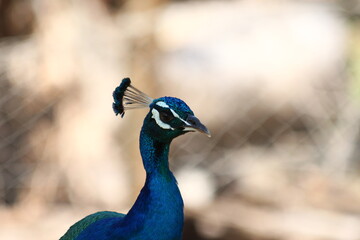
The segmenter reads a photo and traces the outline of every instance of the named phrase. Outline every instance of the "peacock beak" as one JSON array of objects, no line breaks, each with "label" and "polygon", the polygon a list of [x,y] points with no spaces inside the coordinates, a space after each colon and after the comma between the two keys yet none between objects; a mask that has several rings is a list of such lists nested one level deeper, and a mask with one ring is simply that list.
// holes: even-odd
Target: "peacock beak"
[{"label": "peacock beak", "polygon": [[192,115],[188,115],[188,116],[186,119],[186,123],[184,126],[184,130],[187,131],[198,131],[198,132],[206,134],[209,137],[211,137],[211,133],[210,132],[205,125],[202,124],[199,119]]}]

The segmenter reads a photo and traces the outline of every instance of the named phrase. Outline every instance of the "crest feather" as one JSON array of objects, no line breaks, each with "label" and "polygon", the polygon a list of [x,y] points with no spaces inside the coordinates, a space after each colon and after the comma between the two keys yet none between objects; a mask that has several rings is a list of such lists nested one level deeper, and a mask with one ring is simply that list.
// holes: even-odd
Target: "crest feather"
[{"label": "crest feather", "polygon": [[149,106],[153,101],[153,99],[148,96],[144,93],[136,88],[131,84],[131,82],[130,78],[124,78],[121,83],[115,90],[113,93],[114,102],[113,105],[113,109],[116,115],[120,114],[122,118],[125,114],[125,110],[141,108],[149,107]]}]

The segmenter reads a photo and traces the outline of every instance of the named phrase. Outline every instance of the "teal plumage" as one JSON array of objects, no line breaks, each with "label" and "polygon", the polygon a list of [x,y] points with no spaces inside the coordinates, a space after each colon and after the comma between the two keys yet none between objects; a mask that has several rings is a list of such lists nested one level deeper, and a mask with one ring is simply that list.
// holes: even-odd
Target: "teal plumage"
[{"label": "teal plumage", "polygon": [[113,218],[115,217],[122,218],[126,215],[120,213],[108,211],[101,211],[103,212],[99,212],[89,215],[82,219],[72,226],[71,226],[67,232],[64,236],[59,239],[62,240],[71,240],[75,239],[78,235],[90,225],[95,222],[106,218]]},{"label": "teal plumage", "polygon": [[177,240],[181,239],[184,220],[183,207],[183,201],[175,178],[169,168],[168,159],[170,145],[173,139],[188,132],[197,131],[210,135],[206,127],[195,117],[193,112],[182,100],[171,97],[164,97],[156,99],[152,99],[142,92],[131,85],[131,80],[126,77],[113,93],[114,100],[113,107],[116,114],[124,115],[125,110],[149,106],[150,110],[145,118],[140,134],[140,150],[146,174],[145,184],[133,206],[126,215],[114,212],[98,212],[88,216],[74,224],[60,240],[148,240],[152,239],[163,240]]}]

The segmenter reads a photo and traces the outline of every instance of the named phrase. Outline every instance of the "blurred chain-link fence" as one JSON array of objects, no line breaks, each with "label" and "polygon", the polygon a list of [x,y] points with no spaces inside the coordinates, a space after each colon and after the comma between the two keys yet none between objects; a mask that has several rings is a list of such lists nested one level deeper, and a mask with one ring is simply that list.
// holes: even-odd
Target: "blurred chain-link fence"
[{"label": "blurred chain-link fence", "polygon": [[[153,6],[146,7],[125,1],[92,1],[86,6],[82,2],[45,4],[41,1],[17,1],[17,9],[7,1],[0,1],[0,12],[23,14],[37,25],[20,24],[13,33],[4,22],[15,19],[8,14],[2,15],[0,54],[0,215],[8,217],[0,229],[0,239],[19,239],[30,234],[39,240],[45,231],[40,226],[43,219],[48,219],[47,230],[59,237],[69,225],[86,213],[104,209],[124,211],[131,205],[143,182],[144,175],[138,151],[138,134],[145,111],[133,111],[120,120],[113,116],[111,93],[123,77],[131,77],[135,86],[152,96],[172,95],[184,99],[212,132],[212,139],[191,133],[175,141],[171,151],[171,166],[177,177],[187,208],[186,239],[359,239],[360,230],[359,119],[360,39],[356,8],[347,11],[348,6],[338,3],[275,1],[267,4],[249,1],[202,1],[152,1]],[[32,217],[24,217],[23,212],[29,212]],[[15,233],[14,229],[24,229]]]}]

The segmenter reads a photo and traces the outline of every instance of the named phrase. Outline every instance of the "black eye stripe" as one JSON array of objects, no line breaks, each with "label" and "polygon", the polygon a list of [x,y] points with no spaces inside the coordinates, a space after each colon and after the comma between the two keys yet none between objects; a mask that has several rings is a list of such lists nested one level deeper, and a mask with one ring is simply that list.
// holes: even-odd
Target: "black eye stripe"
[{"label": "black eye stripe", "polygon": [[165,110],[166,108],[161,107],[157,105],[154,105],[154,107],[152,107],[160,112]]},{"label": "black eye stripe", "polygon": [[174,116],[171,114],[170,116],[169,114],[165,112],[161,112],[160,115],[160,120],[165,123],[167,123],[174,119]]},{"label": "black eye stripe", "polygon": [[165,123],[167,123],[174,119],[175,117],[169,108],[164,108],[160,106],[154,106],[154,110],[155,108],[159,113],[160,120]]},{"label": "black eye stripe", "polygon": [[164,108],[159,106],[155,106],[154,109],[158,110],[159,113],[165,113],[169,115],[173,116],[173,115],[170,109],[168,108]]}]

